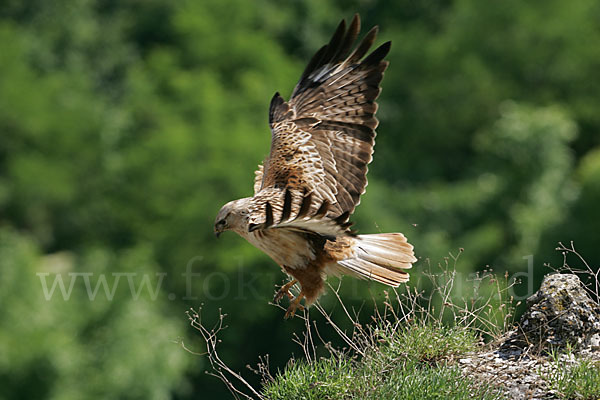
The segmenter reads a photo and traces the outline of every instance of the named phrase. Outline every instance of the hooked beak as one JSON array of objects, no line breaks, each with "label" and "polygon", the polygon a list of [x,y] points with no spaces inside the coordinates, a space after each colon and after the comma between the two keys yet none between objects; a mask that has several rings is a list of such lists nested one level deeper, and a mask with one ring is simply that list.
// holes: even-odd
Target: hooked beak
[{"label": "hooked beak", "polygon": [[225,222],[222,220],[221,220],[214,224],[214,233],[216,238],[220,238],[219,237],[223,231],[227,230],[226,222]]},{"label": "hooked beak", "polygon": [[216,224],[214,227],[214,233],[216,238],[218,239],[222,232],[224,231],[223,226],[222,224]]}]

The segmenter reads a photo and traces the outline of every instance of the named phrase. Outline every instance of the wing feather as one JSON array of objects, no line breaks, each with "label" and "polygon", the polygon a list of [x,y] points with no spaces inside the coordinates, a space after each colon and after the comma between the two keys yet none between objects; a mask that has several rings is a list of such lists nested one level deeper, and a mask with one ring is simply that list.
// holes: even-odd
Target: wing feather
[{"label": "wing feather", "polygon": [[[378,122],[375,116],[377,109],[376,100],[380,93],[380,83],[389,62],[383,60],[390,49],[390,42],[385,43],[367,55],[377,36],[377,26],[370,30],[359,44],[351,51],[360,30],[360,18],[356,14],[349,26],[343,20],[338,26],[330,41],[315,54],[302,74],[288,103],[277,92],[271,101],[269,117],[272,133],[271,151],[262,168],[257,171],[255,182],[256,215],[252,216],[253,225],[261,226],[266,220],[264,203],[267,199],[275,214],[285,217],[269,227],[274,228],[294,228],[320,231],[315,225],[322,224],[321,234],[331,235],[332,231],[350,232],[336,218],[350,215],[358,204],[367,184],[367,167],[372,159],[375,132]],[[322,217],[315,213],[317,205],[328,204],[326,212]],[[305,199],[310,194],[311,210],[307,210]],[[300,218],[292,218],[301,211],[306,214]]]},{"label": "wing feather", "polygon": [[287,189],[283,194],[274,189],[267,189],[255,196],[250,210],[248,231],[252,232],[258,229],[287,229],[302,232],[316,233],[333,241],[339,235],[354,235],[348,229],[351,224],[346,221],[350,213],[346,212],[335,218],[328,217],[331,204],[327,199],[317,204],[311,192],[301,193]]}]

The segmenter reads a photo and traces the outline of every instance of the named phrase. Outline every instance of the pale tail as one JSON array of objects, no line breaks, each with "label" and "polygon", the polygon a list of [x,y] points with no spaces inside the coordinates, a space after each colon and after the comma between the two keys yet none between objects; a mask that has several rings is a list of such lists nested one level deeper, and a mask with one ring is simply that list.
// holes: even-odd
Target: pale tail
[{"label": "pale tail", "polygon": [[411,268],[413,263],[417,261],[413,251],[413,246],[407,242],[406,237],[400,233],[387,233],[383,234],[360,235],[354,238],[353,252],[353,256],[344,260],[338,261],[336,268],[337,272],[365,279],[370,279],[390,286],[397,287],[400,283],[407,282],[409,278],[409,274],[405,271]]}]

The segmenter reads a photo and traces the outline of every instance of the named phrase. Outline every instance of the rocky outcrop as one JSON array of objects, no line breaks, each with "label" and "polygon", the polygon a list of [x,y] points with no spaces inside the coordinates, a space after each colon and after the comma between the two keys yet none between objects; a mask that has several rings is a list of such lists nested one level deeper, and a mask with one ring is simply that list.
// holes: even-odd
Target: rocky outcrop
[{"label": "rocky outcrop", "polygon": [[517,326],[498,347],[494,347],[466,356],[458,361],[464,374],[504,387],[508,398],[513,399],[556,399],[556,395],[549,390],[546,379],[556,366],[547,353],[555,349],[561,349],[569,346],[575,353],[565,353],[558,356],[563,363],[570,364],[578,363],[578,357],[600,359],[600,305],[589,297],[579,278],[573,274],[553,274],[545,277],[539,291],[527,300],[527,309]]},{"label": "rocky outcrop", "polygon": [[545,277],[539,290],[534,295],[527,299],[527,309],[521,319],[518,327],[502,345],[500,350],[510,355],[518,356],[525,351],[540,353],[569,346],[574,349],[583,350],[600,350],[600,305],[591,299],[578,276],[573,274],[553,274]]}]

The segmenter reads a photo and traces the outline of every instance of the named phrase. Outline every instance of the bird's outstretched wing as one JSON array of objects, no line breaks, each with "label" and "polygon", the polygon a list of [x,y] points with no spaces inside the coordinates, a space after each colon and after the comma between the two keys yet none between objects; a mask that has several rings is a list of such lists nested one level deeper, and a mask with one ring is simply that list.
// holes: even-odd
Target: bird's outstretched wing
[{"label": "bird's outstretched wing", "polygon": [[[269,117],[272,133],[271,151],[262,168],[256,173],[255,188],[256,207],[251,217],[251,226],[283,226],[284,221],[289,221],[287,227],[296,226],[301,218],[296,218],[303,204],[310,209],[302,218],[312,220],[313,215],[318,216],[319,224],[323,226],[325,220],[336,221],[343,225],[358,204],[367,184],[367,166],[372,159],[375,132],[378,122],[374,115],[377,109],[376,99],[381,91],[379,85],[389,62],[383,60],[390,48],[390,42],[385,43],[365,57],[377,34],[377,27],[370,30],[357,47],[351,51],[360,29],[360,19],[356,14],[346,30],[345,20],[341,22],[329,43],[321,48],[313,57],[303,73],[287,103],[277,92],[271,101]],[[278,221],[268,221],[268,207]],[[286,207],[286,199],[289,200],[290,212]],[[306,206],[307,193],[311,204]]]}]

